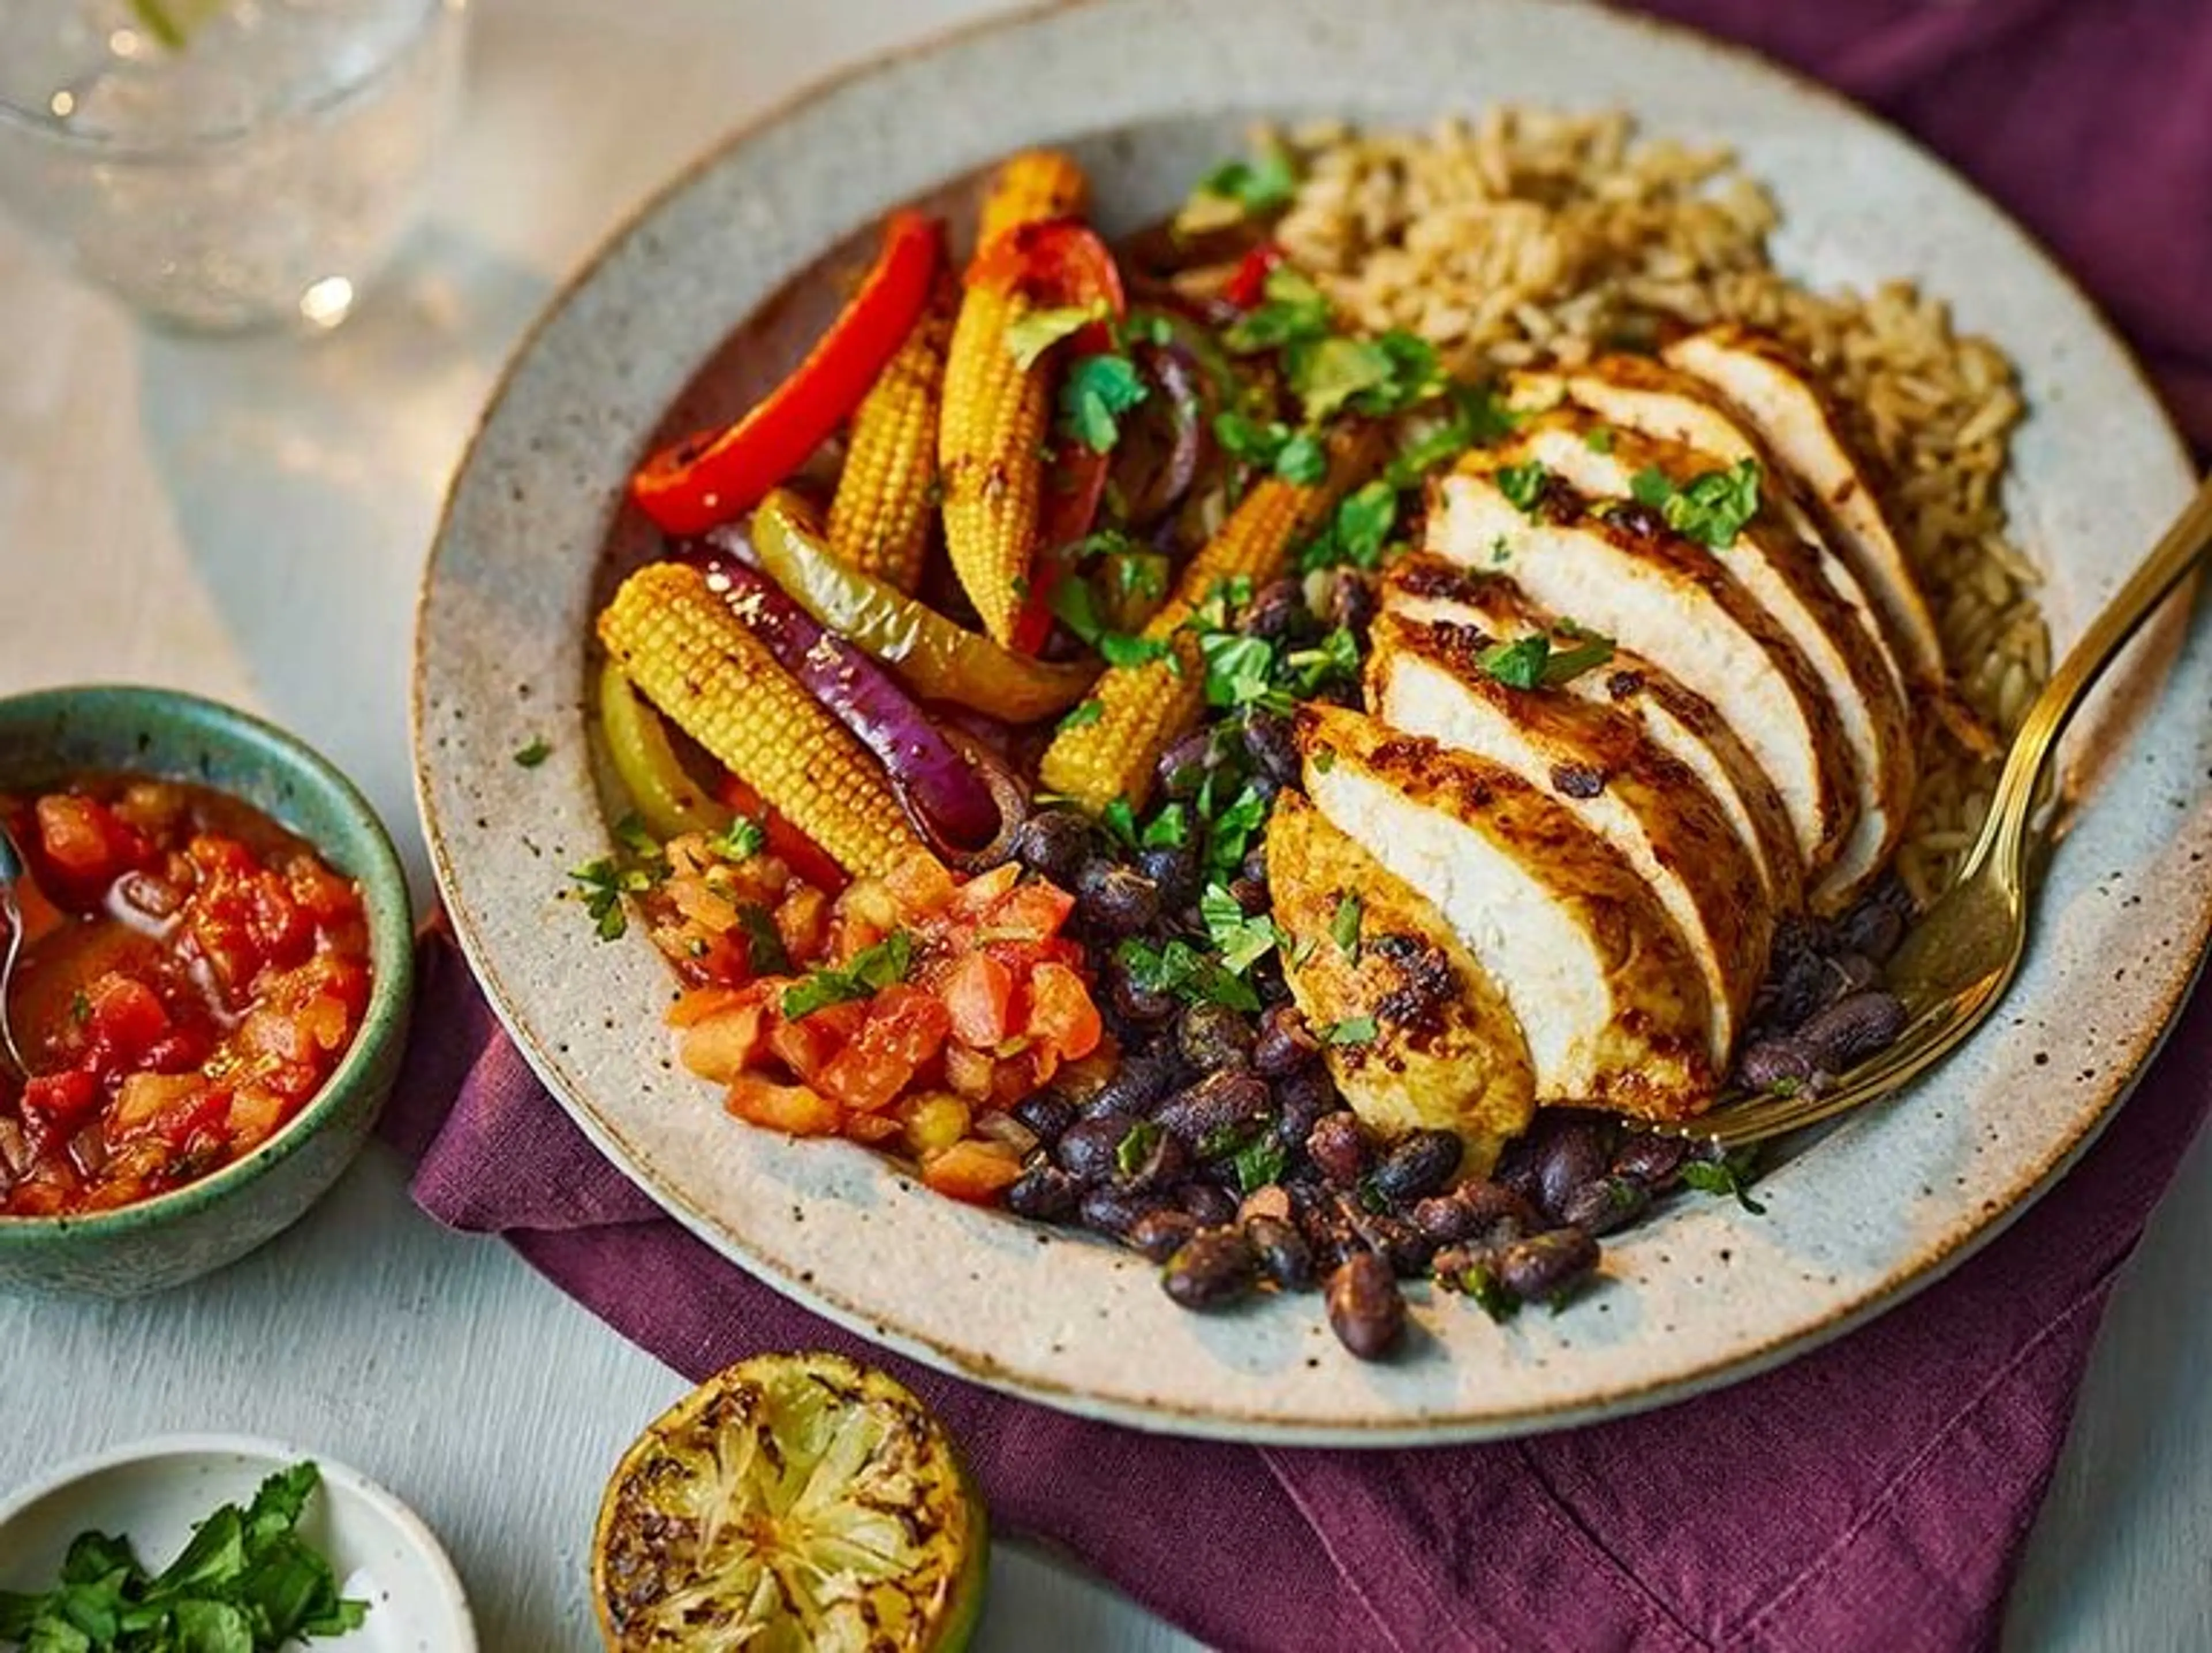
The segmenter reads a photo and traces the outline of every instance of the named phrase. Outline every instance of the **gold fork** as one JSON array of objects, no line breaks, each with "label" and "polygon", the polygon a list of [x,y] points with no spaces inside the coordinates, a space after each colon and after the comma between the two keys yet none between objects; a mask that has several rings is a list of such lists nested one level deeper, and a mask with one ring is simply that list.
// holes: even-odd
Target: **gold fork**
[{"label": "gold fork", "polygon": [[2031,858],[2041,837],[2030,826],[2047,789],[2058,738],[2102,672],[2212,544],[2212,478],[2208,478],[2150,554],[2062,660],[2026,715],[2006,759],[1982,830],[1953,884],[1917,922],[1889,965],[1884,985],[1903,1000],[1909,1018],[1898,1040],[1819,1092],[1751,1096],[1729,1100],[1685,1127],[1685,1133],[1730,1147],[1753,1143],[1825,1121],[1892,1094],[1944,1059],[1990,1015],[2015,974],[2027,939]]}]

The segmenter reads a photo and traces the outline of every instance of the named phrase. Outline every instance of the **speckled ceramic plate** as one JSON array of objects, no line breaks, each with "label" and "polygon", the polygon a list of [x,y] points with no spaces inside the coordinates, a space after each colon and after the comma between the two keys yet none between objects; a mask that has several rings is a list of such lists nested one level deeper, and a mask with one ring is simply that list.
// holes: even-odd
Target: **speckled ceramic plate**
[{"label": "speckled ceramic plate", "polygon": [[[1924,155],[1847,106],[1744,56],[1601,11],[1535,1],[1097,0],[994,26],[852,75],[787,106],[684,175],[614,240],[523,348],[461,473],[427,574],[415,702],[419,785],[436,867],[464,945],[529,1060],[595,1140],[702,1237],[835,1319],[924,1360],[1048,1403],[1154,1429],[1316,1443],[1430,1441],[1524,1432],[1643,1407],[1753,1373],[1841,1332],[1942,1273],[2049,1186],[2099,1130],[2156,1043],[2195,969],[2212,902],[2212,648],[2170,624],[2140,652],[2103,715],[2084,807],[2054,864],[2029,961],[1996,1024],[1918,1091],[1803,1150],[1763,1183],[1764,1218],[1692,1199],[1608,1247],[1606,1284],[1570,1312],[1497,1326],[1459,1303],[1423,1306],[1407,1357],[1373,1367],[1345,1358],[1306,1298],[1209,1317],[1176,1310],[1136,1258],[934,1197],[886,1163],[846,1144],[793,1144],[730,1121],[712,1090],[677,1071],[659,1018],[670,983],[643,937],[601,945],[563,889],[565,871],[608,847],[583,701],[593,601],[650,539],[621,503],[626,473],[652,441],[738,410],[789,362],[837,301],[828,283],[792,283],[821,259],[860,253],[887,205],[946,191],[1018,144],[1072,143],[1091,169],[1109,229],[1154,217],[1257,116],[1334,115],[1403,125],[1504,100],[1632,109],[1652,131],[1730,145],[1778,191],[1790,220],[1777,256],[1817,285],[1917,278],[2013,353],[2035,409],[2020,436],[2011,503],[2019,538],[2051,572],[2048,606],[2060,641],[2071,637],[2186,495],[2185,459],[2143,384],[2087,304],[2014,227]],[[511,755],[543,736],[553,756],[531,770]]]}]

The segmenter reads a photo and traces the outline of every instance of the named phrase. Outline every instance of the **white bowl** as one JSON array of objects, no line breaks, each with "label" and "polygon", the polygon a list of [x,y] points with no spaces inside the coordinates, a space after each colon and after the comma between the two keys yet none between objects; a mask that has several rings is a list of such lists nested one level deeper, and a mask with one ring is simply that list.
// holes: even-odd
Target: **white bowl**
[{"label": "white bowl", "polygon": [[475,1653],[477,1644],[461,1583],[430,1529],[394,1497],[358,1472],[317,1454],[267,1440],[222,1436],[168,1436],[131,1443],[65,1465],[0,1504],[0,1589],[36,1592],[52,1587],[70,1542],[88,1528],[127,1536],[147,1568],[156,1572],[183,1548],[195,1523],[224,1503],[246,1504],[265,1477],[304,1458],[314,1459],[323,1486],[301,1519],[301,1533],[332,1563],[343,1595],[371,1603],[363,1626],[350,1635],[312,1643],[322,1653]]}]

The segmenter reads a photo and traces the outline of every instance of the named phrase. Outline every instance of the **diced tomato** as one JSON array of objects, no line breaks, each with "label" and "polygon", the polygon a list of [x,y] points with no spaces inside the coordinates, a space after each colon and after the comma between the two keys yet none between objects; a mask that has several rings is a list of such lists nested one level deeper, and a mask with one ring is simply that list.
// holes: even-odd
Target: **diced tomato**
[{"label": "diced tomato", "polygon": [[898,904],[907,922],[915,922],[938,916],[965,894],[965,887],[956,887],[951,873],[932,855],[915,854],[902,856],[886,871],[882,880]]},{"label": "diced tomato", "polygon": [[72,897],[81,901],[96,894],[125,872],[146,866],[153,857],[147,840],[120,820],[110,809],[91,799],[64,793],[40,797],[34,810],[39,831],[38,846],[45,862],[40,873],[54,878]]},{"label": "diced tomato", "polygon": [[1271,240],[1261,242],[1247,253],[1222,289],[1223,300],[1240,309],[1249,310],[1257,306],[1264,297],[1267,277],[1287,257],[1282,246]]},{"label": "diced tomato", "polygon": [[795,876],[834,895],[842,890],[850,880],[842,866],[786,817],[769,805],[756,790],[735,775],[725,773],[717,788],[720,800],[734,810],[763,823],[768,851],[786,863]]},{"label": "diced tomato", "polygon": [[777,1014],[774,1018],[768,1042],[773,1054],[801,1078],[811,1081],[847,1043],[866,1018],[867,1006],[863,1002],[849,1002],[823,1007],[793,1021]]},{"label": "diced tomato", "polygon": [[69,1069],[55,1073],[34,1076],[25,1085],[19,1105],[23,1119],[42,1130],[58,1133],[68,1132],[99,1107],[101,1088],[92,1073],[82,1069]]},{"label": "diced tomato", "polygon": [[289,1118],[298,1099],[270,1094],[258,1109],[242,1113],[235,1108],[234,1094],[221,1087],[202,1085],[195,1091],[177,1095],[154,1123],[153,1134],[162,1141],[181,1149],[203,1138],[220,1153],[227,1135],[230,1147],[240,1152],[258,1144]]},{"label": "diced tomato", "polygon": [[951,911],[958,916],[979,918],[991,911],[1015,886],[1022,871],[1018,864],[1011,861],[972,878],[952,895],[950,903]]},{"label": "diced tomato", "polygon": [[150,1048],[171,1030],[171,1020],[157,994],[145,983],[131,976],[112,972],[94,983],[88,991],[89,1036],[96,1054],[96,1063],[104,1072],[136,1065]]},{"label": "diced tomato", "polygon": [[950,1090],[969,1101],[981,1101],[991,1094],[996,1062],[990,1054],[960,1043],[951,1043],[945,1048],[945,1082]]},{"label": "diced tomato", "polygon": [[993,1049],[1007,1036],[1013,991],[1013,973],[987,951],[971,951],[956,958],[937,985],[950,1017],[952,1036],[964,1044],[981,1049]]},{"label": "diced tomato", "polygon": [[1056,937],[1075,905],[1073,896],[1048,882],[1036,880],[1018,885],[1005,893],[989,912],[985,927],[994,937],[1041,942]]},{"label": "diced tomato", "polygon": [[917,1068],[939,1053],[952,1027],[952,1016],[941,998],[914,985],[899,983],[880,991],[871,1005],[867,1020],[855,1040],[872,1044]]},{"label": "diced tomato", "polygon": [[835,1134],[840,1127],[841,1111],[835,1102],[806,1085],[781,1085],[753,1074],[742,1074],[730,1085],[726,1101],[730,1113],[756,1126],[783,1131],[796,1137]]},{"label": "diced tomato", "polygon": [[922,1167],[923,1182],[933,1190],[953,1198],[980,1204],[994,1203],[1021,1174],[1020,1162],[1010,1151],[997,1144],[969,1138],[928,1158]]},{"label": "diced tomato", "polygon": [[[227,1098],[224,1119],[234,1148],[251,1147],[271,1135],[288,1118],[290,1105],[285,1097],[259,1085],[243,1085]],[[213,1097],[221,1098],[221,1091],[212,1093]]]},{"label": "diced tomato", "polygon": [[690,1072],[712,1081],[728,1084],[759,1059],[765,1045],[766,1007],[756,999],[749,1000],[733,994],[729,1004],[688,1026],[681,1044],[681,1059]]},{"label": "diced tomato", "polygon": [[898,1136],[902,1127],[896,1115],[888,1111],[848,1114],[842,1123],[843,1134],[854,1139],[866,1144],[881,1144]]},{"label": "diced tomato", "polygon": [[811,963],[821,956],[829,934],[831,897],[821,889],[810,883],[793,881],[775,910],[773,921],[787,955],[795,963]]},{"label": "diced tomato", "polygon": [[847,1108],[861,1112],[872,1112],[883,1109],[899,1096],[913,1080],[916,1067],[885,1051],[855,1040],[814,1074],[815,1085]]},{"label": "diced tomato", "polygon": [[1030,1004],[1024,1030],[1065,1057],[1073,1059],[1087,1055],[1097,1046],[1103,1030],[1101,1016],[1081,976],[1064,964],[1041,963],[1031,972],[1028,984]]},{"label": "diced tomato", "polygon": [[204,1093],[207,1082],[199,1074],[165,1074],[138,1073],[127,1076],[118,1089],[115,1102],[106,1127],[112,1139],[117,1141],[149,1126],[179,1103]]},{"label": "diced tomato", "polygon": [[669,1026],[679,1029],[688,1028],[732,1007],[741,1002],[742,995],[736,988],[724,986],[703,986],[690,989],[680,995],[665,1014],[664,1019]]}]

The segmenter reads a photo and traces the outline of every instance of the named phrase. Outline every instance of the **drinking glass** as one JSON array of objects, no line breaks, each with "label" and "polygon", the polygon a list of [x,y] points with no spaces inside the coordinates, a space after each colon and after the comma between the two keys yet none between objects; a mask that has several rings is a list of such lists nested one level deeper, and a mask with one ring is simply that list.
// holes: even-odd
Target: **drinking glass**
[{"label": "drinking glass", "polygon": [[221,331],[280,322],[324,329],[340,323],[410,227],[459,103],[466,0],[0,0],[0,203],[88,277],[160,322]]}]

